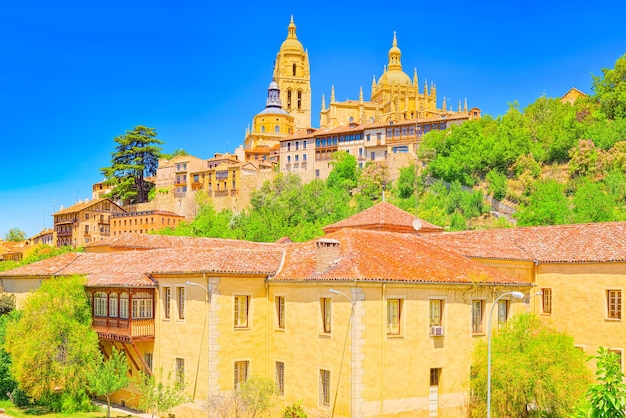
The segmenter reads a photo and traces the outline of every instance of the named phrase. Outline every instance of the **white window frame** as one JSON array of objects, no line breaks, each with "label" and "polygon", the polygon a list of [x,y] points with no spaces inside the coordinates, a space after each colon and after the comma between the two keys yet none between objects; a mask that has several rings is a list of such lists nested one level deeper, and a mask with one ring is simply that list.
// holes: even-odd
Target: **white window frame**
[{"label": "white window frame", "polygon": [[319,369],[319,404],[325,407],[329,407],[331,403],[331,373],[329,369]]},{"label": "white window frame", "polygon": [[[235,294],[233,298],[233,325],[235,329],[246,329],[250,328],[250,318],[251,298],[250,294]],[[242,299],[245,300],[245,310],[242,310],[242,303]],[[242,320],[242,313],[244,314]]]},{"label": "white window frame", "polygon": [[[247,381],[247,379],[251,376],[250,369],[250,360],[235,360],[233,364],[234,369],[233,370],[233,375],[234,381],[233,379],[234,387],[233,385],[234,390],[238,390],[241,384]],[[242,377],[242,371],[244,375]]]},{"label": "white window frame", "polygon": [[321,333],[326,335],[331,334],[332,330],[332,309],[333,301],[331,297],[326,296],[322,296],[319,303],[320,307],[321,323]]},{"label": "white window frame", "polygon": [[[497,312],[497,323],[498,327],[504,326],[508,322],[510,315],[511,303],[511,299],[502,299],[498,301]],[[502,310],[504,307],[504,313]]]},{"label": "white window frame", "polygon": [[612,320],[621,320],[622,314],[622,289],[606,289],[606,311],[607,319]]},{"label": "white window frame", "polygon": [[118,310],[119,296],[116,292],[112,292],[114,293],[109,294],[109,317],[113,318],[117,318],[118,316]]},{"label": "white window frame", "polygon": [[163,303],[164,309],[164,318],[168,320],[171,319],[171,299],[172,287],[170,286],[164,286],[163,289],[163,295],[164,299]]},{"label": "white window frame", "polygon": [[108,296],[106,292],[99,291],[94,293],[94,316],[101,317],[107,317]]},{"label": "white window frame", "polygon": [[285,328],[285,297],[282,295],[276,295],[276,325],[277,329],[282,330],[286,329]]},{"label": "white window frame", "polygon": [[[481,335],[485,334],[485,311],[486,301],[483,299],[472,299],[471,304],[471,331],[473,335]],[[476,317],[475,307],[477,303],[480,303],[480,321],[477,322],[475,321]],[[476,324],[480,326],[477,330]]]},{"label": "white window frame", "polygon": [[394,337],[401,336],[404,332],[404,325],[403,323],[405,315],[404,310],[405,309],[404,302],[404,297],[393,295],[395,296],[388,296],[385,298],[387,301],[386,305],[387,319],[386,324],[387,336]]},{"label": "white window frame", "polygon": [[186,316],[186,311],[185,313],[186,305],[186,286],[177,286],[176,289],[177,314],[177,320],[184,320]]},{"label": "white window frame", "polygon": [[119,296],[120,307],[119,312],[119,318],[122,319],[129,319],[129,293],[127,292],[122,292]]},{"label": "white window frame", "polygon": [[276,392],[279,397],[284,397],[285,393],[285,361],[275,361],[275,378]]}]

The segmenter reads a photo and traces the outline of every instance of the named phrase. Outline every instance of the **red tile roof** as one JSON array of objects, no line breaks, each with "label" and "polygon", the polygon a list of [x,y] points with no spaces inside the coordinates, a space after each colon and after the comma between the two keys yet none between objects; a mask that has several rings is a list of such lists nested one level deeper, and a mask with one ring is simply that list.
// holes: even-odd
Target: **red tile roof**
[{"label": "red tile roof", "polygon": [[560,263],[603,262],[626,261],[626,222],[609,222],[601,223],[578,224],[471,231],[455,232],[429,235],[423,238],[435,244],[450,247],[469,257],[480,258],[536,261],[543,263]]},{"label": "red tile roof", "polygon": [[69,207],[52,214],[52,216],[73,213],[78,212],[106,200],[110,202],[110,204],[115,206],[123,211],[127,210],[118,205],[110,199],[106,198],[98,198],[93,200],[77,203]]},{"label": "red tile roof", "polygon": [[330,281],[335,280],[358,281],[392,281],[422,283],[446,283],[450,284],[465,283],[531,285],[526,282],[520,282],[471,260],[451,250],[435,245],[415,234],[397,233],[344,228],[326,236],[323,240],[335,240],[339,242],[338,257],[320,270],[317,266],[319,252],[315,241],[293,244],[287,247],[283,268],[270,280],[281,281]]},{"label": "red tile roof", "polygon": [[[342,228],[355,228],[362,229],[383,230],[395,232],[416,233],[442,232],[443,228],[424,221],[407,212],[402,210],[395,206],[386,202],[380,202],[372,207],[334,224],[329,225],[323,228],[326,233],[330,233],[338,230]],[[419,220],[421,227],[417,232],[414,227],[415,220]]]},{"label": "red tile roof", "polygon": [[88,253],[93,249],[104,247],[117,251],[124,250],[131,250],[167,248],[193,247],[200,248],[211,248],[235,246],[241,248],[274,248],[276,244],[268,243],[261,243],[228,239],[200,237],[172,236],[157,235],[153,234],[126,233],[104,240],[96,241],[86,244],[85,248]]},{"label": "red tile roof", "polygon": [[234,245],[224,245],[216,248],[183,247],[154,249],[143,251],[124,251],[101,253],[69,253],[20,267],[10,271],[0,273],[0,277],[42,277],[76,275],[87,276],[87,286],[113,286],[136,287],[155,286],[156,282],[150,278],[155,274],[180,273],[222,273],[264,275],[272,274],[278,269],[284,253],[277,245],[273,248],[260,245],[257,249]]}]

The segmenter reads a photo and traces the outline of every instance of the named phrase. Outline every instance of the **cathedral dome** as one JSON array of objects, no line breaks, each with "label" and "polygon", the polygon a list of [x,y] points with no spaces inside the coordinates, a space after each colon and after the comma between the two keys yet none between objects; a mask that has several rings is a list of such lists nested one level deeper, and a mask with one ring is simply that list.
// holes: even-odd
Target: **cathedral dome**
[{"label": "cathedral dome", "polygon": [[410,85],[412,82],[410,78],[406,73],[401,70],[388,70],[383,73],[378,82],[378,85],[389,84]]},{"label": "cathedral dome", "polygon": [[288,27],[288,35],[281,45],[281,50],[295,50],[304,52],[303,44],[297,39],[296,32],[296,27],[292,15],[290,23]]}]

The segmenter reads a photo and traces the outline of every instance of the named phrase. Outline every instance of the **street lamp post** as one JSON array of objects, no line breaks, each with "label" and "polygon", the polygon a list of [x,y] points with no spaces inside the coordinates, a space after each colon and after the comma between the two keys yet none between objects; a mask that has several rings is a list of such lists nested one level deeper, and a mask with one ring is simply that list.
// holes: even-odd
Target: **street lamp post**
[{"label": "street lamp post", "polygon": [[190,281],[186,281],[185,285],[198,287],[202,289],[206,292],[207,296],[207,320],[206,324],[207,328],[207,417],[210,418],[211,414],[210,411],[211,393],[210,370],[210,311],[211,291],[206,287],[200,284]]},{"label": "street lamp post", "polygon": [[492,319],[492,315],[495,307],[500,300],[504,297],[509,295],[515,298],[521,299],[525,295],[521,292],[513,291],[504,293],[497,297],[493,303],[491,308],[488,323],[488,329],[487,333],[488,343],[488,355],[487,396],[487,418],[491,418],[491,339]]},{"label": "street lamp post", "polygon": [[[354,362],[354,338],[352,338],[351,355],[351,371],[350,394],[351,407],[350,411],[351,417],[356,417],[355,409],[356,401],[354,398],[355,372]],[[349,326],[348,330],[352,332],[354,312],[355,302],[351,297],[344,293],[335,289],[330,288],[329,292],[331,293],[341,295],[345,297],[350,302],[351,306],[351,310],[349,322]],[[333,410],[331,415],[334,415],[334,402],[333,405]],[[335,400],[336,402],[336,395]]]}]

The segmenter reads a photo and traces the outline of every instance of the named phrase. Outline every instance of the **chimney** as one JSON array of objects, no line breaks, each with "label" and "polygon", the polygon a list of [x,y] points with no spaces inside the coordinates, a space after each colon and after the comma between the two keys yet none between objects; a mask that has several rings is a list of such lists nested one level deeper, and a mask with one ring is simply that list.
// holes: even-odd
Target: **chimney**
[{"label": "chimney", "polygon": [[316,271],[320,272],[328,269],[332,264],[338,260],[340,256],[340,252],[339,248],[340,242],[333,239],[323,238],[316,241],[317,251],[317,256]]}]

